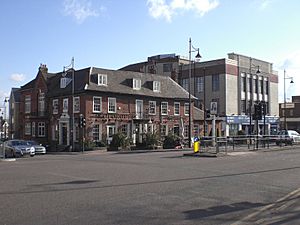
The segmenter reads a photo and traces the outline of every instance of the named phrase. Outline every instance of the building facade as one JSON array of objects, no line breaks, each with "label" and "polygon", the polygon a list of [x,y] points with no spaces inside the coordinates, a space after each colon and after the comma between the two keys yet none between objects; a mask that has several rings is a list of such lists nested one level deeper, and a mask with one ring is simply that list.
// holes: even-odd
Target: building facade
[{"label": "building facade", "polygon": [[[161,76],[129,71],[116,71],[92,67],[79,70],[70,70],[56,74],[48,73],[48,69],[45,65],[41,65],[35,79],[23,86],[18,91],[20,95],[19,118],[20,139],[34,139],[41,143],[56,146],[71,146],[77,149],[81,148],[82,142],[101,142],[110,143],[114,134],[120,131],[132,139],[134,144],[141,143],[143,139],[143,134],[156,132],[162,138],[170,133],[175,134],[184,138],[188,138],[189,124],[189,93],[168,76]],[[197,119],[195,124],[192,120],[193,134],[200,134],[201,120]],[[85,118],[85,127],[80,127],[81,118]],[[191,97],[191,108],[193,109],[194,97]],[[191,119],[194,115],[195,110],[191,110]]]},{"label": "building facade", "polygon": [[[265,135],[277,133],[279,124],[278,99],[278,74],[273,69],[272,63],[246,56],[230,53],[227,58],[220,59],[202,62],[191,62],[191,94],[196,97],[195,106],[206,112],[211,111],[214,115],[207,118],[204,115],[204,127],[206,136],[211,133],[209,125],[215,118],[222,122],[220,134],[223,136],[236,135],[241,131],[246,134],[254,134],[258,132],[266,131]],[[167,57],[161,57],[157,56],[149,57],[147,62],[140,63],[122,68],[123,69],[141,70],[153,64],[149,59],[156,58],[155,67],[163,69],[156,70],[165,75],[173,77],[185,90],[189,90],[190,74],[190,67],[189,62],[185,59],[180,60],[180,56],[176,56],[172,54]],[[266,116],[263,120],[258,121],[258,128],[254,124],[253,117],[254,109],[254,105],[262,101],[266,106]],[[172,65],[172,74],[164,72],[163,68],[166,67],[168,59]]]},{"label": "building facade", "polygon": [[280,120],[280,125],[281,129],[294,130],[295,130],[300,133],[300,96],[292,96],[292,100],[291,102],[281,103],[279,104]]}]

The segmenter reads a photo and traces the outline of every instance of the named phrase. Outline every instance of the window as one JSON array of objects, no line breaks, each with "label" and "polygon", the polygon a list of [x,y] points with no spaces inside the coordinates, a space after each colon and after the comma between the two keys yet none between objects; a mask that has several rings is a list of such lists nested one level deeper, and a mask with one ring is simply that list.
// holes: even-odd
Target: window
[{"label": "window", "polygon": [[108,113],[116,113],[116,98],[108,98]]},{"label": "window", "polygon": [[204,77],[196,77],[196,81],[195,79],[196,85],[196,89],[199,93],[204,92]]},{"label": "window", "polygon": [[136,100],[136,119],[142,119],[143,117],[143,100]]},{"label": "window", "polygon": [[95,97],[94,95],[93,100],[93,112],[96,113],[102,112],[102,97]]},{"label": "window", "polygon": [[185,103],[184,106],[184,115],[188,116],[189,114],[189,103]]},{"label": "window", "polygon": [[38,125],[38,136],[41,137],[45,137],[45,123],[43,122],[39,122]]},{"label": "window", "polygon": [[242,92],[246,92],[246,78],[247,77],[243,76],[241,78],[241,90]]},{"label": "window", "polygon": [[181,85],[187,92],[189,89],[189,79],[182,79],[182,85]]},{"label": "window", "polygon": [[184,137],[186,137],[186,139],[189,135],[189,125],[184,125]]},{"label": "window", "polygon": [[160,82],[158,81],[153,81],[153,91],[156,92],[160,92],[161,88]]},{"label": "window", "polygon": [[45,112],[45,95],[44,93],[40,93],[38,99],[39,99],[38,106],[38,111],[40,116],[43,116]]},{"label": "window", "polygon": [[241,113],[244,113],[242,114],[246,113],[246,101],[245,100],[241,100]]},{"label": "window", "polygon": [[248,92],[252,93],[252,79],[250,78],[248,78]]},{"label": "window", "polygon": [[265,94],[268,95],[269,93],[269,85],[268,80],[265,80]]},{"label": "window", "polygon": [[100,141],[101,139],[100,124],[94,124],[93,126],[92,133],[93,137],[93,141]]},{"label": "window", "polygon": [[263,85],[264,81],[262,80],[260,80],[260,93],[263,94],[264,93],[264,89]]},{"label": "window", "polygon": [[36,134],[35,129],[35,122],[32,122],[32,136],[35,137],[35,132]]},{"label": "window", "polygon": [[255,93],[258,93],[258,79],[255,79]]},{"label": "window", "polygon": [[74,106],[73,104],[74,113],[79,113],[80,111],[80,97],[78,96],[79,97],[74,97]]},{"label": "window", "polygon": [[63,112],[68,112],[68,98],[64,98],[66,99],[63,99]]},{"label": "window", "polygon": [[168,134],[168,128],[167,124],[161,124],[161,128],[160,133],[161,131],[161,136],[167,136]]},{"label": "window", "polygon": [[25,113],[30,113],[31,111],[31,97],[32,96],[28,95],[26,96],[25,97]]},{"label": "window", "polygon": [[52,102],[53,112],[53,114],[58,114],[58,108],[59,104],[58,103],[58,99],[54,99]]},{"label": "window", "polygon": [[129,132],[128,126],[129,128],[128,124],[122,124],[120,127],[120,132],[125,135],[128,136],[128,130]]},{"label": "window", "polygon": [[161,102],[161,115],[168,115],[168,102]]},{"label": "window", "polygon": [[65,88],[67,86],[67,82],[68,78],[62,77],[60,81],[60,88]]},{"label": "window", "polygon": [[107,84],[107,75],[105,74],[98,74],[98,85],[102,85],[106,86]]},{"label": "window", "polygon": [[174,105],[174,115],[180,115],[180,103],[179,102],[175,102]]},{"label": "window", "polygon": [[217,73],[216,75],[212,75],[212,91],[217,92],[215,91],[219,91],[219,76]]},{"label": "window", "polygon": [[141,88],[141,80],[139,79],[133,79],[133,89],[138,90],[142,89]]},{"label": "window", "polygon": [[29,122],[25,123],[25,135],[31,135],[31,124],[32,123]]},{"label": "window", "polygon": [[172,72],[172,63],[166,63],[164,64],[163,65],[163,72]]},{"label": "window", "polygon": [[149,101],[149,114],[151,115],[155,115],[156,113],[156,101]]}]

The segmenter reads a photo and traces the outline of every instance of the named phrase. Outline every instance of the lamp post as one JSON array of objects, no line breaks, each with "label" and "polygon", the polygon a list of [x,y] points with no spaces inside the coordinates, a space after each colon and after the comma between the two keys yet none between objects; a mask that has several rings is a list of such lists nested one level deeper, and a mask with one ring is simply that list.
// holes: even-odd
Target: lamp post
[{"label": "lamp post", "polygon": [[[74,87],[75,89],[74,80],[74,72],[75,74],[74,67],[74,57],[72,57],[71,64],[67,66],[64,66],[63,69],[63,73],[67,73],[70,69],[72,72],[72,94],[71,92],[72,100],[72,151],[74,151],[75,143],[76,132],[75,131],[75,124],[74,107]],[[64,70],[68,69],[67,70],[67,71]]]},{"label": "lamp post", "polygon": [[284,129],[287,130],[286,114],[286,85],[285,81],[286,79],[290,79],[291,80],[290,82],[291,84],[295,82],[293,82],[293,77],[290,77],[286,76],[286,70],[284,70]]},{"label": "lamp post", "polygon": [[10,102],[9,101],[9,98],[7,97],[5,97],[4,102],[4,137],[6,140],[7,136],[7,121],[6,123],[7,119],[7,112],[6,103]]},{"label": "lamp post", "polygon": [[191,114],[191,82],[191,72],[192,68],[191,67],[192,63],[191,62],[191,53],[193,52],[197,52],[197,56],[196,54],[195,58],[200,59],[201,57],[201,55],[199,53],[199,48],[194,48],[196,47],[192,46],[191,38],[189,38],[189,130],[188,134],[189,142],[188,141],[190,149],[191,147],[191,128],[192,130],[191,123],[191,119],[192,121]]}]

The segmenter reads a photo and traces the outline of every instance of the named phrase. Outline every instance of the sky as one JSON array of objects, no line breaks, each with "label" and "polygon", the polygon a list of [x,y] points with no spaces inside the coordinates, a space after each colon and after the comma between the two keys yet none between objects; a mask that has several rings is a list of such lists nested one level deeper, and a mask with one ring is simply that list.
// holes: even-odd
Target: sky
[{"label": "sky", "polygon": [[9,96],[12,87],[20,87],[36,77],[40,63],[46,64],[49,71],[54,73],[62,71],[64,66],[70,65],[73,56],[75,61],[75,69],[80,69],[92,66],[107,69],[117,69],[130,64],[147,60],[148,56],[174,53],[188,58],[189,38],[191,38],[193,46],[199,48],[203,61],[226,58],[228,53],[237,53],[273,63],[274,70],[278,71],[279,79],[279,101],[283,103],[283,71],[286,70],[286,77],[293,77],[294,84],[290,84],[286,78],[286,96],[289,101],[293,95],[300,95],[300,89],[296,89],[300,82],[300,0],[294,0],[42,0],[10,0],[0,2],[0,25],[1,29],[0,42],[0,111],[4,104],[4,98]]}]

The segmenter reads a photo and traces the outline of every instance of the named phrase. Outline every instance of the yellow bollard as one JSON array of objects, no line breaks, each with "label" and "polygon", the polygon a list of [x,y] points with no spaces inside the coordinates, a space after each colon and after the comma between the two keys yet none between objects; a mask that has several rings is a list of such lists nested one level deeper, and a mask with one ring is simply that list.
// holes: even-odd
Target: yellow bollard
[{"label": "yellow bollard", "polygon": [[200,144],[199,146],[199,140],[195,141],[194,142],[194,146],[193,150],[194,148],[194,153],[195,153],[199,152],[199,148]]}]

